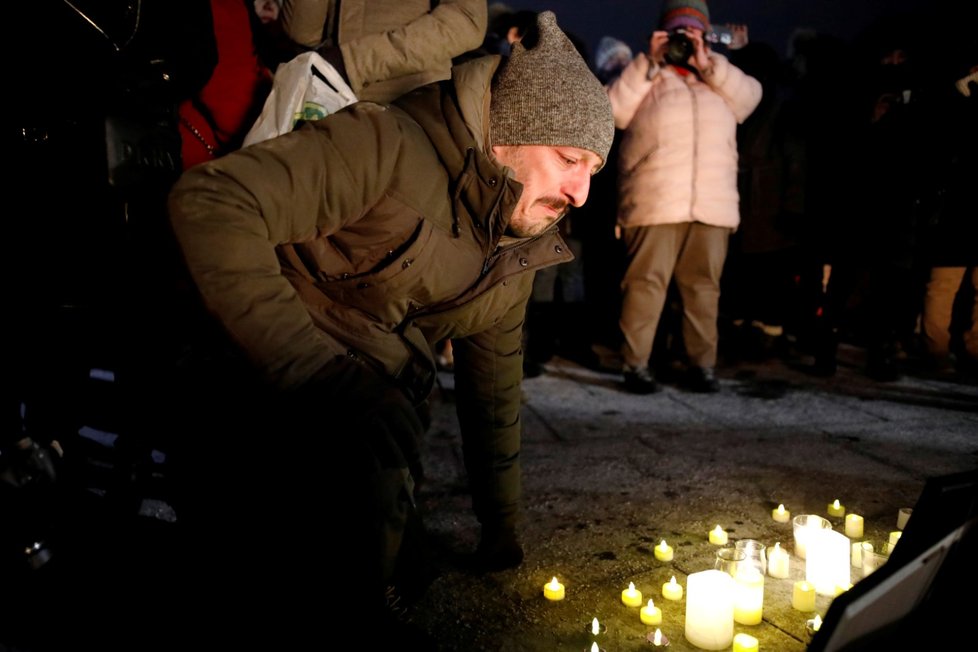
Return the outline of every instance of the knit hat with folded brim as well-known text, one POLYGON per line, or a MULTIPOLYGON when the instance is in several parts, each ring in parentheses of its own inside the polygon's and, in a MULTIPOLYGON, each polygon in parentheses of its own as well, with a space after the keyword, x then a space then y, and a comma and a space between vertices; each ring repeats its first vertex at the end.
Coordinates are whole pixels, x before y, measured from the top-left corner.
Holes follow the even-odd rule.
POLYGON ((706 2, 702 0, 666 0, 660 22, 660 29, 670 31, 682 27, 690 27, 697 28, 705 32, 709 31, 710 17, 706 2))
POLYGON ((570 40, 558 26, 553 11, 543 11, 537 17, 537 35, 527 34, 522 41, 513 44, 512 53, 493 81, 490 110, 490 141, 492 145, 539 145, 576 147, 594 152, 605 162, 614 136, 614 122, 607 93, 570 40))

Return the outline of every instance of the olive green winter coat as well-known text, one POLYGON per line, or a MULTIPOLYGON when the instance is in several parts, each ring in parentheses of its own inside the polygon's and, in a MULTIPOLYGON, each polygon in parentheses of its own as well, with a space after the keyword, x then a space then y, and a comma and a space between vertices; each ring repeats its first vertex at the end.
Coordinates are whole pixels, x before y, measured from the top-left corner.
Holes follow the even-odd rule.
POLYGON ((281 388, 300 386, 337 356, 353 356, 396 380, 415 402, 425 400, 433 385, 432 344, 449 336, 455 339, 457 402, 476 514, 513 523, 519 498, 520 386, 522 375, 521 328, 535 269, 573 258, 554 228, 535 238, 511 241, 502 236, 522 188, 493 158, 487 142, 490 81, 501 59, 493 55, 456 66, 452 80, 419 88, 391 105, 360 102, 290 134, 260 143, 188 171, 175 187, 170 202, 173 227, 204 302, 259 369, 281 388))

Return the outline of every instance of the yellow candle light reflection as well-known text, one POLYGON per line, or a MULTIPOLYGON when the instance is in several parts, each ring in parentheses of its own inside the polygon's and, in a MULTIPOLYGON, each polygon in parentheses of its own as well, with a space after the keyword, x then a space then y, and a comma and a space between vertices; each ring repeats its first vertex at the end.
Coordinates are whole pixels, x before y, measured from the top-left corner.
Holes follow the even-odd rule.
POLYGON ((669 582, 663 584, 662 590, 663 596, 667 599, 675 601, 681 600, 683 595, 683 587, 677 583, 675 576, 672 576, 669 582))
POLYGON ((737 633, 733 639, 733 652, 758 652, 759 648, 759 643, 758 639, 745 633, 737 633))
POLYGON ((671 561, 674 556, 673 548, 667 544, 664 538, 654 549, 654 555, 657 560, 665 562, 671 561))
POLYGON ((633 582, 630 582, 628 588, 622 591, 621 598, 624 605, 631 607, 638 607, 642 605, 642 593, 636 589, 633 582))
POLYGON ((649 599, 647 605, 643 607, 640 612, 640 618, 643 623, 649 625, 659 625, 662 621, 662 613, 660 608, 655 606, 652 599, 649 599))
POLYGON ((558 582, 556 577, 553 577, 551 581, 544 585, 544 595, 546 599, 553 601, 563 600, 565 597, 565 589, 564 585, 558 582))
POLYGON ((728 536, 725 530, 718 524, 709 534, 709 542, 716 545, 726 545, 728 541, 728 536))
POLYGON ((840 504, 840 502, 837 498, 835 501, 827 506, 827 511, 830 516, 841 517, 845 516, 846 511, 845 506, 840 504))

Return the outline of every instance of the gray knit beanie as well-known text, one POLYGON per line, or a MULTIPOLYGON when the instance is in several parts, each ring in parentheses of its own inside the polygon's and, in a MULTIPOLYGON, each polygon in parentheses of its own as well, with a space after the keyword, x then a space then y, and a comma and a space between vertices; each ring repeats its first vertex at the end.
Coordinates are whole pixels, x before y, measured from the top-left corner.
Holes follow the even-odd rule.
POLYGON ((614 124, 611 107, 606 91, 591 71, 571 41, 559 28, 553 11, 544 11, 536 18, 539 37, 534 45, 527 47, 520 42, 514 43, 509 59, 493 81, 490 111, 490 141, 492 145, 535 145, 570 146, 592 151, 606 163, 614 134, 614 124))

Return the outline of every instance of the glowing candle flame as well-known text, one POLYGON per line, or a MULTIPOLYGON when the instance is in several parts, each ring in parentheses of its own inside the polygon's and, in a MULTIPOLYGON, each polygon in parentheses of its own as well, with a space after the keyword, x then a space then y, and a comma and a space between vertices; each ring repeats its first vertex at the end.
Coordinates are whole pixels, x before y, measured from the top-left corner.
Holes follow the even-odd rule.
POLYGON ((598 646, 596 642, 593 642, 591 647, 590 652, 600 652, 600 648, 598 646))
POLYGON ((592 628, 591 630, 593 635, 597 635, 600 634, 600 625, 598 619, 595 617, 592 622, 592 628))
POLYGON ((661 630, 657 628, 654 634, 653 641, 653 645, 662 645, 662 635, 661 630))
POLYGON ((559 582, 558 582, 556 577, 553 577, 550 583, 550 588, 555 591, 559 589, 559 582))
POLYGON ((818 632, 822 623, 822 620, 819 614, 816 614, 815 618, 813 620, 813 630, 818 632))

